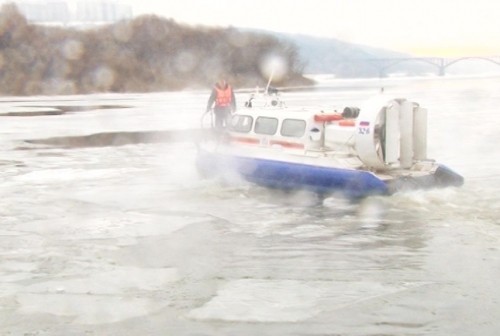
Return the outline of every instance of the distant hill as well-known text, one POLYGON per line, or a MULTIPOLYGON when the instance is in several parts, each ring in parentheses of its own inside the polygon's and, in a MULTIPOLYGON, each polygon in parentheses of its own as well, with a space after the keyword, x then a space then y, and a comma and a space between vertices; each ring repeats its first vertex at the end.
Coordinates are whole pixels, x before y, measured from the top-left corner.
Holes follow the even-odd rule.
MULTIPOLYGON (((304 73, 313 74, 334 74, 338 77, 346 78, 359 77, 379 77, 378 70, 365 60, 372 59, 386 59, 412 57, 411 55, 388 50, 350 43, 332 38, 323 38, 297 34, 288 34, 284 33, 266 32, 277 37, 281 40, 289 41, 296 45, 300 59, 303 63, 303 69, 304 73)), ((411 62, 407 62, 390 68, 391 72, 400 72, 408 74, 422 74, 431 71, 435 71, 435 69, 426 64, 411 62)))
MULTIPOLYGON (((373 60, 380 59, 387 60, 401 58, 411 58, 417 56, 384 49, 350 43, 332 38, 323 38, 299 34, 291 34, 262 30, 250 30, 265 34, 269 34, 286 43, 291 43, 296 47, 298 56, 300 60, 303 73, 308 74, 330 74, 340 78, 367 78, 380 76, 379 69, 374 65, 373 60)), ((498 75, 500 71, 499 65, 481 58, 472 58, 455 63, 445 71, 447 75, 498 75)), ((385 70, 385 76, 421 76, 438 75, 438 68, 434 65, 419 61, 406 61, 396 64, 391 64, 385 70)))

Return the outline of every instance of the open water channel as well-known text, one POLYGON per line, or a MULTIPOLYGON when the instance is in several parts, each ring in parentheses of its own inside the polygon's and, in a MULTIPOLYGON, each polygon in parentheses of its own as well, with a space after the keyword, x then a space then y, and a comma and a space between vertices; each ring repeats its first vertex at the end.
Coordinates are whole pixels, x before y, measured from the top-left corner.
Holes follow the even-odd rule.
MULTIPOLYGON (((238 181, 230 185, 200 178, 194 167, 196 148, 191 138, 208 99, 208 91, 144 94, 41 97, 1 97, 0 102, 0 335, 249 335, 465 335, 499 335, 500 324, 500 78, 389 79, 381 80, 323 80, 316 89, 283 93, 287 106, 307 104, 326 110, 339 106, 357 106, 383 87, 387 96, 406 97, 429 109, 429 155, 465 176, 464 187, 400 193, 389 197, 372 197, 355 203, 332 197, 320 205, 308 202, 307 195, 285 195, 238 181)), ((247 93, 238 93, 238 106, 243 106, 247 93)))

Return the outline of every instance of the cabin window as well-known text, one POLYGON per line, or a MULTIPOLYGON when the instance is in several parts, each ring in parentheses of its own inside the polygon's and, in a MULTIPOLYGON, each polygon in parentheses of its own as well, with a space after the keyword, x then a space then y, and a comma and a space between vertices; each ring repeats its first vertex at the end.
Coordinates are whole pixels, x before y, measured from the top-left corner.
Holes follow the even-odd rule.
POLYGON ((280 132, 282 136, 291 137, 295 137, 299 138, 303 136, 305 132, 306 124, 307 123, 303 120, 297 119, 284 119, 282 124, 281 131, 282 132, 280 132))
POLYGON ((276 133, 278 124, 278 119, 274 118, 266 117, 258 117, 256 120, 254 132, 257 134, 273 135, 276 133))
POLYGON ((253 122, 253 118, 251 116, 245 115, 235 115, 231 118, 231 122, 230 127, 231 131, 243 133, 247 133, 251 130, 253 122))

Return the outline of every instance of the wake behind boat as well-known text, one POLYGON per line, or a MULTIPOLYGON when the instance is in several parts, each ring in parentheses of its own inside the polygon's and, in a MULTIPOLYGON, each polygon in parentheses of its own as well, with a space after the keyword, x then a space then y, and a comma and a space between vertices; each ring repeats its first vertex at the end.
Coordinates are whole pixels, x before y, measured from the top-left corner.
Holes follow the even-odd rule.
POLYGON ((326 113, 314 107, 290 107, 278 100, 276 95, 268 95, 263 104, 250 104, 233 115, 229 126, 216 142, 200 144, 196 166, 203 176, 232 176, 236 173, 246 180, 267 187, 288 190, 305 190, 314 192, 323 197, 334 194, 340 194, 349 198, 359 198, 371 195, 389 195, 402 190, 421 189, 440 187, 459 186, 463 185, 463 177, 447 167, 427 157, 427 110, 416 103, 403 98, 390 98, 382 94, 370 100, 362 108, 346 106, 341 113, 334 112, 326 113))

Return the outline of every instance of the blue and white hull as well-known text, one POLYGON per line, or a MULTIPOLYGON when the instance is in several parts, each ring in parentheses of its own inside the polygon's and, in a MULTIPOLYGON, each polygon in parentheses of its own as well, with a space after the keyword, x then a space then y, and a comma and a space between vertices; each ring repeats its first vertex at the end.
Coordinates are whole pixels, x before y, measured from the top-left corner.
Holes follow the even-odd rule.
POLYGON ((230 156, 208 152, 200 151, 197 158, 197 166, 199 173, 206 177, 220 176, 219 177, 239 175, 245 180, 264 187, 289 191, 298 190, 304 190, 316 193, 321 196, 338 195, 349 198, 360 198, 375 195, 389 195, 399 191, 451 186, 459 186, 463 184, 463 178, 445 166, 439 164, 434 172, 417 176, 404 176, 386 179, 385 180, 371 172, 361 170, 316 166, 308 164, 279 161, 238 156, 230 156))

